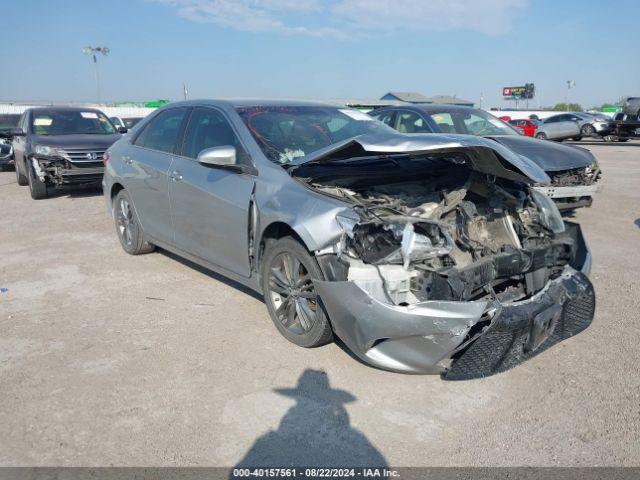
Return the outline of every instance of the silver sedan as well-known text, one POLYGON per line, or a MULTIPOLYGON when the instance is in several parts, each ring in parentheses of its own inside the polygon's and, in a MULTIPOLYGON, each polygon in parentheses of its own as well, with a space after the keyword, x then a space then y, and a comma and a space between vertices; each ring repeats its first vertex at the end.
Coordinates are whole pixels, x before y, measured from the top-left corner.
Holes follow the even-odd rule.
POLYGON ((567 139, 580 139, 582 135, 581 130, 581 125, 572 114, 568 113, 564 114, 554 115, 543 120, 536 121, 536 131, 535 135, 537 139, 559 140, 559 141, 567 139))
POLYGON ((564 223, 553 201, 530 186, 548 183, 549 178, 536 164, 493 141, 476 136, 404 135, 356 110, 305 102, 196 101, 176 103, 159 109, 110 148, 105 156, 104 195, 124 251, 135 256, 161 247, 233 279, 262 294, 271 319, 282 336, 301 347, 316 347, 339 337, 363 362, 398 372, 441 374, 450 379, 474 378, 502 371, 587 328, 594 315, 594 290, 587 277, 592 259, 577 224, 564 223))

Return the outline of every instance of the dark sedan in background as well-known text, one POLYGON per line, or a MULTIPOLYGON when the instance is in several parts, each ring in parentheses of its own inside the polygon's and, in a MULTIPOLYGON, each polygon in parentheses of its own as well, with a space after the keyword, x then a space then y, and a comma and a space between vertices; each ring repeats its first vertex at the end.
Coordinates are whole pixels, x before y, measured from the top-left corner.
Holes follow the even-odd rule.
POLYGON ((20 118, 20 114, 0 114, 0 170, 4 169, 13 163, 13 151, 11 139, 11 132, 18 124, 20 118))
POLYGON ((524 136, 512 126, 484 111, 468 107, 432 104, 383 107, 372 111, 368 114, 402 133, 435 133, 458 134, 481 136, 498 142, 512 151, 533 161, 547 173, 552 181, 551 186, 537 186, 538 190, 553 198, 560 210, 569 210, 592 205, 593 197, 598 188, 597 182, 601 174, 597 161, 591 152, 583 148, 538 140, 524 136))
POLYGON ((22 116, 18 127, 12 131, 15 167, 18 184, 24 186, 28 185, 33 199, 47 198, 49 187, 89 185, 100 185, 104 171, 103 154, 121 136, 107 117, 99 110, 86 108, 66 107, 32 108, 25 111, 22 116))

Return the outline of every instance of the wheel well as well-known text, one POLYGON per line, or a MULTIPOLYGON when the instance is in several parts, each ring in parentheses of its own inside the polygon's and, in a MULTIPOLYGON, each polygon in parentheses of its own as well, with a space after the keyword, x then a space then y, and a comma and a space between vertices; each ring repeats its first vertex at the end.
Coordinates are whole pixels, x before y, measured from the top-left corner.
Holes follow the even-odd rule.
POLYGON ((258 245, 258 254, 256 263, 258 272, 261 276, 262 265, 262 261, 266 243, 271 240, 277 240, 288 236, 295 239, 304 247, 309 250, 305 243, 302 239, 291 226, 283 222, 274 222, 267 226, 263 232, 258 245))
POLYGON ((260 252, 262 253, 265 243, 269 240, 275 240, 289 236, 294 238, 307 248, 304 242, 291 226, 283 222, 274 222, 268 226, 263 232, 260 242, 260 252))
POLYGON ((116 183, 112 186, 110 196, 111 202, 113 205, 113 201, 118 193, 125 188, 119 183, 116 183))

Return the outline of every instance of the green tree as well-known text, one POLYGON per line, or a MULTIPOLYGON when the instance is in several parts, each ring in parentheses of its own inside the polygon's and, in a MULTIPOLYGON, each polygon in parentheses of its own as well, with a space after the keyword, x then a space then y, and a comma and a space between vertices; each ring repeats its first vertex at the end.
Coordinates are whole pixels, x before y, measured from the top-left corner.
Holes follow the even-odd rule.
POLYGON ((579 104, 573 103, 569 103, 569 104, 562 102, 564 103, 559 103, 554 106, 553 109, 555 111, 571 111, 582 112, 583 110, 582 106, 579 104))

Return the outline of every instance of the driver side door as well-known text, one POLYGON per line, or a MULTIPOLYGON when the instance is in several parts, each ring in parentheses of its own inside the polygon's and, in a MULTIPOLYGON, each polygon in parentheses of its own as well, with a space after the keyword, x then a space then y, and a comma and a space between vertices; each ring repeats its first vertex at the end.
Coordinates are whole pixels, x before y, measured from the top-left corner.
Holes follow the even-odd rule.
POLYGON ((200 164, 197 160, 198 154, 205 149, 224 146, 234 146, 239 163, 251 164, 249 157, 224 113, 213 107, 195 107, 188 121, 180 154, 174 158, 169 177, 169 193, 174 231, 174 244, 183 251, 244 277, 250 277, 248 228, 250 200, 256 178, 251 174, 228 169, 200 164))

